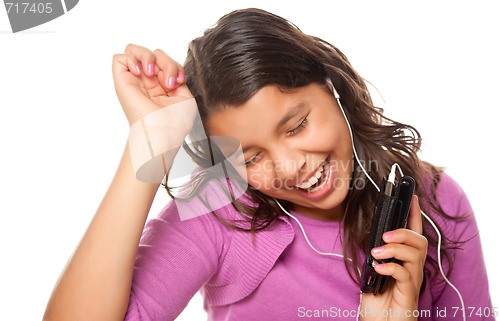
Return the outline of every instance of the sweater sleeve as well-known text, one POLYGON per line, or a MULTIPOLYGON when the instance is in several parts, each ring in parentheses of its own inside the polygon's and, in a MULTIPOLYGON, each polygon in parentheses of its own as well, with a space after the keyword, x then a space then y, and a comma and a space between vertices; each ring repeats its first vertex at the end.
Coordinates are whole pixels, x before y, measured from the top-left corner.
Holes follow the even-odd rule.
POLYGON ((140 241, 134 268, 129 304, 125 320, 139 320, 144 321, 163 320, 174 320, 182 311, 194 295, 211 277, 217 270, 223 247, 223 234, 220 222, 210 213, 186 220, 180 220, 174 201, 170 202, 160 213, 157 217, 147 222, 140 241))
MULTIPOLYGON (((486 269, 484 261, 479 231, 470 202, 461 187, 447 174, 442 174, 437 190, 437 197, 442 208, 448 215, 457 217, 465 214, 465 219, 451 220, 443 220, 437 217, 435 219, 442 229, 444 235, 461 243, 456 244, 458 248, 449 251, 453 265, 452 271, 448 279, 460 292, 464 303, 467 320, 494 320, 486 269)), ((446 319, 455 320, 462 320, 462 305, 459 297, 455 290, 445 282, 442 276, 440 274, 432 281, 433 303, 434 308, 442 311, 446 307, 446 319)), ((449 267, 448 261, 442 258, 444 272, 448 271, 449 267)))

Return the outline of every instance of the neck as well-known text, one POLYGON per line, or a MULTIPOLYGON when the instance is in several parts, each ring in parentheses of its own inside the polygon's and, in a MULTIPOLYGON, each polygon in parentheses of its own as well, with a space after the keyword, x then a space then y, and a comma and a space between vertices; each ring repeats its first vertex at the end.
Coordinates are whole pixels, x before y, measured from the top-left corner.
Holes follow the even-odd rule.
POLYGON ((303 216, 318 220, 325 221, 340 221, 343 217, 345 210, 345 202, 342 202, 340 205, 332 209, 327 209, 309 208, 296 205, 295 204, 293 208, 295 212, 303 216))

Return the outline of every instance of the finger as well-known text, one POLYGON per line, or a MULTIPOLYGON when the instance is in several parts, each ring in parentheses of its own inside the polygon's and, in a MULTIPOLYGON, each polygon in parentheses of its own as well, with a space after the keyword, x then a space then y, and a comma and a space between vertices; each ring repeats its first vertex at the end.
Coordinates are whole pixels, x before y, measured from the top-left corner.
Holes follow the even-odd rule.
POLYGON ((112 65, 112 71, 113 75, 117 75, 121 72, 125 72, 129 70, 127 58, 128 55, 124 54, 116 54, 113 56, 112 65))
POLYGON ((420 234, 422 234, 422 222, 421 209, 420 209, 418 197, 414 194, 412 198, 411 204, 408 221, 408 229, 410 229, 420 234))
POLYGON ((175 77, 169 75, 158 67, 160 70, 158 73, 158 78, 159 82, 165 91, 169 92, 170 91, 176 88, 176 82, 175 77))
POLYGON ((396 281, 396 285, 401 291, 403 293, 407 295, 410 293, 416 294, 417 290, 415 286, 414 282, 412 282, 412 277, 410 273, 407 269, 400 265, 396 263, 386 263, 384 264, 379 264, 375 265, 375 271, 379 274, 388 276, 392 276, 396 281))
POLYGON ((184 83, 185 80, 184 69, 179 63, 179 69, 180 71, 178 73, 177 78, 176 78, 178 83, 180 84, 184 83))
POLYGON ((168 93, 169 96, 180 96, 189 98, 193 98, 193 96, 186 84, 183 84, 168 93))
POLYGON ((178 84, 172 89, 171 89, 166 86, 166 76, 165 76, 163 71, 161 69, 158 73, 158 78, 159 82, 167 92, 169 96, 180 96, 189 98, 193 98, 193 97, 190 91, 187 86, 183 82, 182 84, 178 84))
POLYGON ((137 60, 141 62, 141 68, 144 72, 145 75, 150 76, 154 76, 157 71, 155 67, 156 62, 156 58, 154 54, 148 49, 144 47, 133 44, 128 44, 125 50, 125 53, 130 55, 136 57, 137 60))
POLYGON ((166 82, 165 74, 164 74, 163 70, 160 69, 160 67, 158 67, 158 81, 159 83, 165 91, 167 91, 166 82))
POLYGON ((401 228, 396 230, 387 232, 383 234, 383 241, 387 243, 387 244, 396 243, 404 244, 418 249, 423 251, 424 249, 427 250, 428 242, 426 238, 421 234, 409 229, 405 229, 401 228))
POLYGON ((164 86, 166 90, 171 90, 176 88, 180 86, 184 81, 184 71, 181 65, 174 61, 173 59, 160 49, 156 49, 153 53, 155 56, 157 64, 159 68, 163 73, 161 82, 162 86, 164 86))
POLYGON ((132 74, 133 73, 136 76, 140 76, 141 74, 141 68, 137 58, 131 55, 127 55, 127 62, 128 68, 132 74))
POLYGON ((382 247, 372 249, 371 253, 374 258, 378 260, 394 258, 401 261, 404 268, 409 272, 414 283, 414 287, 420 287, 423 279, 423 273, 424 265, 426 257, 426 251, 422 251, 417 249, 416 248, 401 244, 389 244, 382 247))
POLYGON ((409 246, 401 244, 387 244, 387 245, 379 247, 372 249, 371 253, 374 258, 378 260, 394 258, 401 261, 405 263, 418 264, 419 267, 425 259, 426 253, 414 247, 409 246))

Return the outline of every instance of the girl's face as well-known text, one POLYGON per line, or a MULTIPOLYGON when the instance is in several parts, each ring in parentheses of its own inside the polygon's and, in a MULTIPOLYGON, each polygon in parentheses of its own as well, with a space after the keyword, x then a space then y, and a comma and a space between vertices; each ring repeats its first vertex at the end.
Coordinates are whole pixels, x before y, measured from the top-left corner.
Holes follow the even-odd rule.
MULTIPOLYGON (((280 91, 275 85, 263 87, 241 106, 230 106, 210 118, 208 122, 208 131, 211 136, 231 136, 237 138, 241 144, 246 165, 246 177, 250 185, 268 196, 289 201, 295 204, 295 211, 305 216, 323 220, 338 220, 344 209, 344 201, 347 195, 353 168, 353 152, 348 127, 336 100, 327 88, 316 84, 312 84, 287 92, 280 91)), ((243 166, 238 170, 245 170, 243 166)))

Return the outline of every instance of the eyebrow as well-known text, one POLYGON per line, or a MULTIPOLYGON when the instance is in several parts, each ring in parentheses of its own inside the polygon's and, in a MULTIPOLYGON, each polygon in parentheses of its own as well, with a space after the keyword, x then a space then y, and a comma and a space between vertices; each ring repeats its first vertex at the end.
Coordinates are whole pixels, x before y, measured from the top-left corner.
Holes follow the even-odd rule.
MULTIPOLYGON (((289 111, 278 123, 276 127, 278 129, 285 125, 289 120, 297 116, 300 112, 306 105, 307 104, 303 101, 301 102, 300 102, 292 108, 289 111)), ((255 146, 249 146, 242 149, 243 153, 244 153, 255 146)))
POLYGON ((289 112, 278 122, 277 129, 281 128, 284 125, 291 119, 295 117, 305 106, 306 105, 305 102, 300 102, 300 103, 295 106, 296 107, 291 108, 289 112))

